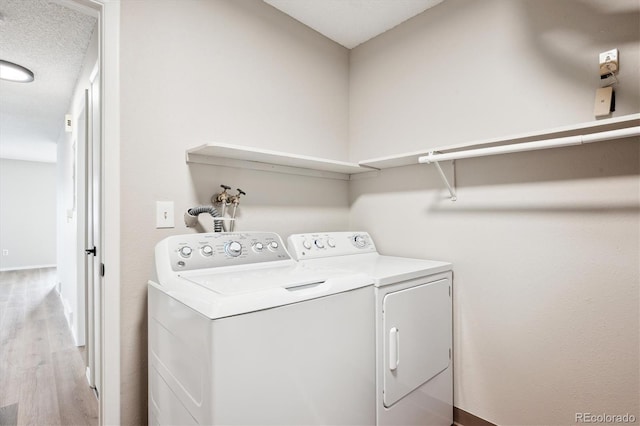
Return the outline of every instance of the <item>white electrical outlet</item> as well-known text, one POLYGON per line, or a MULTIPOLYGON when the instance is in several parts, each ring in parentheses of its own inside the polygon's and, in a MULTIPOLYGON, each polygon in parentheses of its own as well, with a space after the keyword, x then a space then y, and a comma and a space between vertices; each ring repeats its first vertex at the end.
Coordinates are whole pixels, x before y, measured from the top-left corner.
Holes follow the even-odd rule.
POLYGON ((613 97, 613 88, 610 86, 607 87, 596 89, 596 95, 594 109, 594 116, 598 118, 608 116, 611 112, 612 103, 613 97))
POLYGON ((8 256, 9 254, 9 250, 7 249, 2 249, 2 256, 8 256))
POLYGON ((156 228, 175 228, 174 211, 174 201, 156 201, 156 228))

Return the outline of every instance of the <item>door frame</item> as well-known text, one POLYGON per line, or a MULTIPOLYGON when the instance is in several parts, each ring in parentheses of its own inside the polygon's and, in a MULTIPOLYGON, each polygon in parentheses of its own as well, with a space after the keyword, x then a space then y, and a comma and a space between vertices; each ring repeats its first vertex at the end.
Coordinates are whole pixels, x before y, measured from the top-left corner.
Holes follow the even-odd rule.
POLYGON ((106 0, 90 0, 100 6, 100 49, 102 125, 102 180, 103 184, 102 203, 102 261, 105 265, 105 274, 103 278, 102 311, 102 382, 102 388, 100 408, 100 425, 120 424, 120 297, 120 133, 120 98, 119 65, 120 1, 106 0))
MULTIPOLYGON (((88 87, 85 91, 85 99, 88 125, 87 132, 88 136, 84 154, 85 182, 83 225, 83 243, 81 250, 93 248, 100 244, 102 237, 102 227, 95 229, 96 223, 101 225, 101 187, 102 175, 96 175, 96 169, 99 173, 102 165, 96 165, 94 153, 98 154, 96 159, 101 160, 101 133, 96 137, 96 128, 99 132, 101 127, 99 114, 101 110, 100 101, 100 62, 96 62, 88 81, 88 87), (99 181, 97 192, 95 185, 96 177, 99 181), (96 98, 96 89, 98 93, 96 98)), ((102 257, 102 245, 99 250, 92 255, 86 252, 82 263, 84 287, 86 295, 85 299, 86 325, 86 348, 85 352, 87 368, 87 376, 90 385, 100 396, 101 390, 100 382, 101 352, 101 303, 97 306, 96 301, 101 301, 101 294, 97 297, 97 291, 102 287, 103 281, 99 274, 102 257)))
POLYGON ((99 420, 101 425, 120 424, 121 401, 120 396, 120 213, 120 108, 119 58, 120 15, 120 0, 53 0, 59 3, 98 18, 99 42, 99 65, 101 76, 101 129, 102 145, 101 160, 102 200, 101 204, 102 230, 101 247, 98 247, 98 252, 105 267, 105 273, 102 279, 102 314, 100 319, 102 326, 101 356, 102 360, 100 397, 99 402, 99 420))

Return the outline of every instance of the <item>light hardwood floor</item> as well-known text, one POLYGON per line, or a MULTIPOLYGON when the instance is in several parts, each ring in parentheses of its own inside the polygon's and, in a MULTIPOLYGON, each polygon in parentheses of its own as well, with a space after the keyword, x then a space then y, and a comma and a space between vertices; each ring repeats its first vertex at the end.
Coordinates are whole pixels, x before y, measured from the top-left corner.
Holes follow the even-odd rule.
POLYGON ((0 272, 0 424, 37 425, 98 425, 98 402, 86 379, 82 350, 74 345, 63 311, 62 303, 55 289, 57 278, 55 268, 0 272))

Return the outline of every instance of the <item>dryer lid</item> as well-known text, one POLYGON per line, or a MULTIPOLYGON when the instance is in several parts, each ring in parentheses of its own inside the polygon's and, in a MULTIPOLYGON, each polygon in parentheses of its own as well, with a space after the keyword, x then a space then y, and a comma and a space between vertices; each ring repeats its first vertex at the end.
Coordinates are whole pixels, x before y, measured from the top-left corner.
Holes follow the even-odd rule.
POLYGON ((381 255, 377 253, 365 253, 361 254, 306 260, 301 262, 313 266, 331 267, 361 272, 373 278, 376 287, 380 287, 396 283, 449 271, 452 269, 452 264, 447 262, 381 255))

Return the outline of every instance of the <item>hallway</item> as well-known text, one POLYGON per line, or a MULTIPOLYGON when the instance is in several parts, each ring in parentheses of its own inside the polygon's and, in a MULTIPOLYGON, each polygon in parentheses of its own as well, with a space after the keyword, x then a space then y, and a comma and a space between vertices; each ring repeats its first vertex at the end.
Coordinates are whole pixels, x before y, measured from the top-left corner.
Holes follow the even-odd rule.
POLYGON ((98 425, 98 403, 86 380, 82 349, 74 345, 55 286, 57 280, 55 268, 0 272, 0 425, 98 425))

